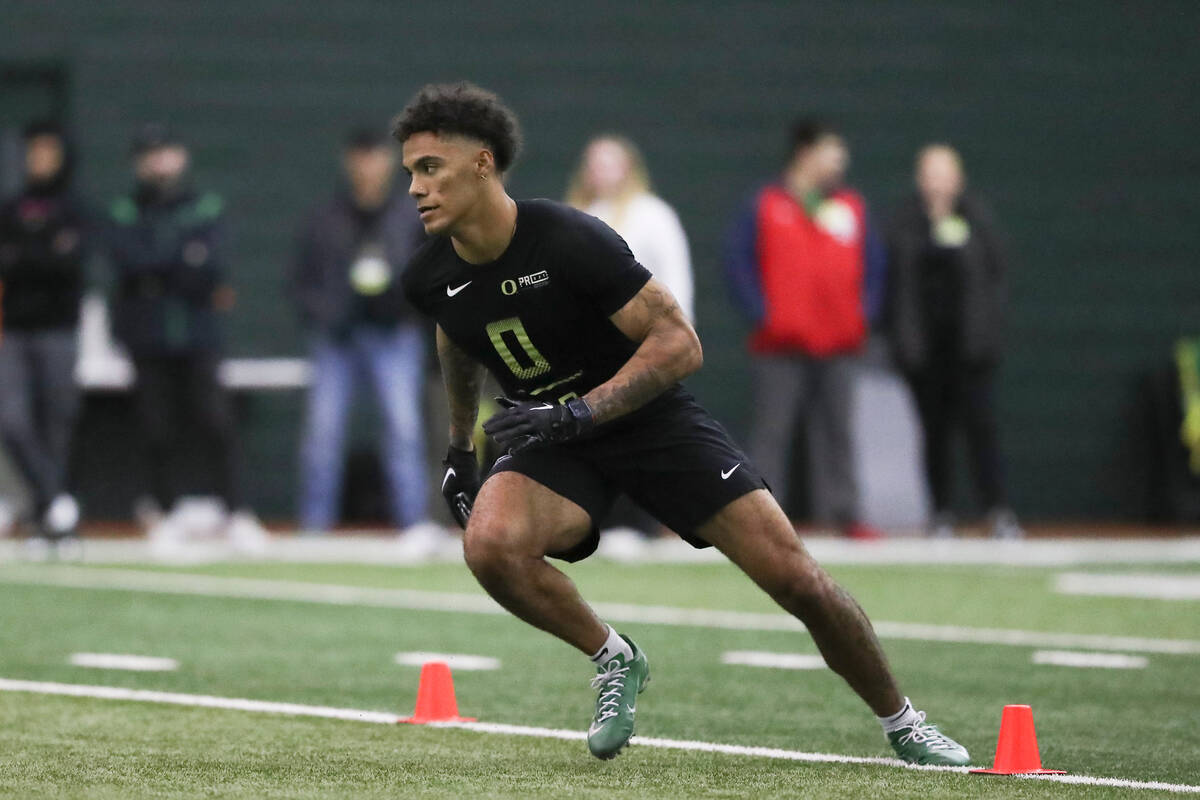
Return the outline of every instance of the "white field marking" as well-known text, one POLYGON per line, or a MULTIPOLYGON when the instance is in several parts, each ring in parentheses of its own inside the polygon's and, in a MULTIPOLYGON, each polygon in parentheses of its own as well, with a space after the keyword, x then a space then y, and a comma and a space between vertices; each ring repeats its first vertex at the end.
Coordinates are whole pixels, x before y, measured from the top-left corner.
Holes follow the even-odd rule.
POLYGON ((1111 574, 1096 573, 1063 573, 1055 576, 1054 589, 1057 593, 1069 594, 1169 600, 1200 600, 1200 575, 1137 573, 1111 574))
POLYGON ((808 670, 825 669, 826 665, 824 660, 820 655, 755 651, 727 651, 722 654, 721 663, 729 665, 735 665, 800 670, 808 670))
POLYGON ((1085 668, 1134 669, 1145 669, 1148 665, 1148 660, 1143 656, 1134 656, 1117 653, 1105 653, 1047 650, 1037 650, 1032 655, 1032 664, 1085 668))
MULTIPOLYGON (((343 720, 379 724, 398 724, 406 718, 393 713, 266 701, 99 686, 17 680, 0 678, 0 691, 4 691, 141 702, 343 720)), ((859 764, 891 767, 916 771, 966 773, 969 768, 909 765, 895 758, 867 757, 797 751, 774 748, 635 736, 630 741, 630 746, 818 763, 859 764)), ((429 727, 461 729, 485 734, 510 735, 570 741, 586 740, 586 733, 580 731, 484 722, 431 723, 429 727)), ((1075 775, 1039 775, 1019 777, 1053 782, 1200 794, 1200 786, 1075 775)))
POLYGON ((85 653, 73 653, 69 659, 69 663, 75 666, 92 668, 140 671, 172 671, 177 669, 179 665, 177 660, 169 658, 119 654, 85 653))
POLYGON ((881 621, 873 623, 877 635, 883 638, 995 645, 1027 646, 1053 648, 1072 648, 1186 655, 1200 655, 1200 640, 1151 638, 1094 634, 1081 634, 1029 631, 1009 629, 985 628, 881 621))
MULTIPOLYGON (((825 564, 998 565, 1041 567, 1067 567, 1096 564, 1200 563, 1200 536, 1146 539, 1120 539, 1085 537, 1067 537, 1001 542, 984 539, 929 540, 923 537, 899 536, 878 542, 862 543, 824 535, 804 536, 806 546, 816 559, 825 564)), ((430 561, 461 562, 461 549, 456 540, 427 559, 416 559, 397 546, 396 537, 358 531, 331 537, 296 537, 284 535, 273 537, 256 559, 296 563, 327 562, 408 565, 430 561)), ((144 539, 86 539, 81 559, 90 563, 160 562, 144 539)), ((648 544, 641 560, 648 563, 722 563, 726 559, 714 548, 698 550, 678 539, 664 538, 648 544)), ((221 540, 189 543, 186 553, 179 555, 191 563, 218 563, 248 559, 221 540)), ((20 542, 0 540, 0 562, 21 559, 20 542)))
POLYGON ((426 652, 400 652, 395 655, 395 662, 400 665, 409 666, 422 666, 426 663, 438 661, 445 663, 453 670, 474 671, 496 670, 500 668, 501 664, 500 660, 492 657, 466 654, 445 654, 426 652))
POLYGON ((304 705, 289 703, 133 689, 118 687, 68 684, 4 679, 0 678, 0 691, 6 691, 130 701, 280 714, 294 716, 308 716, 375 723, 392 724, 399 722, 404 718, 392 713, 304 705))
MULTIPOLYGON (((261 599, 324 604, 494 615, 509 614, 486 595, 403 589, 393 589, 135 570, 62 566, 26 568, 15 570, 0 569, 0 583, 231 598, 261 599)), ((1033 631, 899 622, 873 621, 877 636, 890 639, 1047 648, 1064 648, 1187 655, 1200 655, 1200 640, 1168 639, 1033 631)), ((593 609, 609 622, 740 630, 804 632, 801 622, 785 614, 594 602, 593 609)))

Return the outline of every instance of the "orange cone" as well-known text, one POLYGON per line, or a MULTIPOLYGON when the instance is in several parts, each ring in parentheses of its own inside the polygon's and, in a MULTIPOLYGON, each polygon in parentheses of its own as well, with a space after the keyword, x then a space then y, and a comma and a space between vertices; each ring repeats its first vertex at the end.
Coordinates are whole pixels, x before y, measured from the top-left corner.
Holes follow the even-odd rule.
POLYGON ((443 662, 434 661, 424 663, 421 673, 414 716, 400 720, 405 723, 420 724, 435 722, 464 722, 475 721, 475 718, 464 718, 459 716, 451 672, 448 665, 443 662))
POLYGON ((1043 769, 1037 743, 1031 706, 1027 705, 1006 705, 1003 710, 1000 731, 992 769, 971 769, 972 773, 1005 775, 1028 774, 1067 774, 1063 770, 1043 769))

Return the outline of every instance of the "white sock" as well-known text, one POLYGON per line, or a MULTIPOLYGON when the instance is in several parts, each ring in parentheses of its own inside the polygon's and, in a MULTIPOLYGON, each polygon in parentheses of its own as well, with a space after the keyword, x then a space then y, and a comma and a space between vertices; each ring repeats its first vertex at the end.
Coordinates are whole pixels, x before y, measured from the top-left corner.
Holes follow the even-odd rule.
POLYGON ((920 721, 918 714, 907 697, 906 697, 902 708, 896 713, 889 716, 877 718, 882 726, 885 733, 890 733, 905 728, 910 727, 920 721))
POLYGON ((600 667, 619 653, 624 655, 626 662, 633 660, 633 651, 627 642, 609 625, 608 630, 608 637, 604 644, 596 653, 591 656, 591 660, 600 667))

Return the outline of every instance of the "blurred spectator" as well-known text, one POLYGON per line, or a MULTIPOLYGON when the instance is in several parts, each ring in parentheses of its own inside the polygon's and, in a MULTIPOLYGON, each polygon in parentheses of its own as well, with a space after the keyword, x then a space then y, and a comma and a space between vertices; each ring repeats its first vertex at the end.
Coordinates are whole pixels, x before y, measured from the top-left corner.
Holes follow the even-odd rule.
POLYGON ((849 154, 840 134, 816 120, 802 120, 793 127, 788 159, 780 179, 759 191, 734 225, 726 253, 726 270, 734 299, 755 326, 749 343, 755 382, 755 404, 749 452, 785 508, 789 483, 789 459, 798 422, 806 419, 813 477, 815 508, 827 508, 833 521, 851 538, 876 538, 881 534, 860 520, 850 424, 856 359, 882 302, 884 274, 883 249, 871 226, 863 197, 842 185, 849 154), (824 482, 826 497, 818 496, 824 482))
POLYGON ((921 150, 916 160, 916 193, 898 210, 888 235, 892 283, 890 317, 895 356, 914 393, 924 430, 925 467, 935 512, 931 527, 935 536, 952 536, 954 520, 951 510, 951 443, 956 427, 963 425, 979 490, 989 514, 992 536, 1017 539, 1023 533, 1006 501, 1003 463, 999 448, 994 395, 995 376, 1001 353, 1007 264, 996 223, 990 211, 977 197, 965 192, 965 176, 959 154, 949 146, 936 143, 921 150))
POLYGON ((72 153, 62 129, 54 122, 37 122, 25 127, 25 189, 0 207, 0 433, 31 490, 34 516, 40 535, 55 539, 73 533, 79 521, 79 505, 66 488, 69 449, 80 396, 74 379, 79 315, 89 237, 84 205, 71 189, 72 153))
POLYGON ((7 498, 0 496, 0 538, 7 537, 15 526, 15 522, 16 512, 7 498))
POLYGON ((688 319, 694 321, 693 298, 693 276, 687 239, 677 214, 668 204, 652 192, 649 176, 643 157, 634 143, 625 137, 610 134, 594 138, 588 144, 568 187, 567 203, 601 219, 625 239, 636 259, 672 292, 688 319))
POLYGON ((337 520, 344 461, 344 436, 348 414, 361 377, 367 377, 384 416, 383 459, 393 520, 413 545, 432 542, 437 531, 430 525, 422 407, 426 342, 422 325, 403 296, 397 277, 413 251, 423 241, 424 231, 410 197, 392 187, 397 155, 384 132, 366 128, 352 131, 345 142, 342 161, 347 183, 332 199, 309 214, 301 226, 291 277, 291 291, 310 339, 312 380, 302 446, 302 490, 299 513, 302 528, 311 532, 327 531, 337 520))
POLYGON ((188 177, 190 156, 187 147, 163 125, 149 124, 137 131, 132 147, 135 190, 113 201, 107 240, 109 258, 116 275, 113 314, 115 335, 128 350, 136 370, 136 397, 140 429, 147 452, 153 498, 160 513, 150 514, 152 540, 166 544, 185 537, 179 521, 159 514, 173 508, 178 497, 169 465, 177 433, 195 426, 215 454, 217 491, 229 514, 223 525, 233 544, 253 549, 265 542, 265 531, 243 503, 238 468, 238 444, 230 399, 219 379, 218 368, 223 349, 221 313, 232 307, 234 294, 226 282, 224 202, 215 193, 194 191, 188 177))
MULTIPOLYGON (((613 134, 594 137, 587 145, 569 184, 566 201, 571 205, 601 219, 625 239, 636 259, 671 291, 687 318, 694 321, 694 282, 687 238, 677 214, 667 203, 652 192, 648 170, 639 149, 629 138, 613 134)), ((634 560, 640 557, 643 546, 642 538, 661 529, 653 517, 622 495, 603 524, 605 528, 599 551, 601 555, 620 560, 634 560)))

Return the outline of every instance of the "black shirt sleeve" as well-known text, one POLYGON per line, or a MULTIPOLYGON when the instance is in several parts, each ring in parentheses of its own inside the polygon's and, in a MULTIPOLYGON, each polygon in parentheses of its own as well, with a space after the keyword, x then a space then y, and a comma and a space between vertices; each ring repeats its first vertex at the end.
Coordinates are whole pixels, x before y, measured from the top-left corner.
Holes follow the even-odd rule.
POLYGON ((642 289, 651 277, 651 273, 636 260, 627 244, 612 228, 593 216, 571 209, 571 223, 563 226, 561 245, 567 251, 563 254, 570 265, 570 281, 579 293, 589 298, 604 316, 609 316, 619 310, 642 289))

